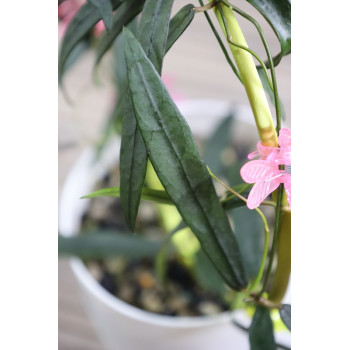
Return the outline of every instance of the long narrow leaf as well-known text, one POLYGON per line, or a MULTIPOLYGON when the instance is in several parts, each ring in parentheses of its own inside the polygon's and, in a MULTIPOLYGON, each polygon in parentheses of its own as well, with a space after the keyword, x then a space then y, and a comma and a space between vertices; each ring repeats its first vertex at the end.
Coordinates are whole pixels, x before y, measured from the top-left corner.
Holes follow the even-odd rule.
POLYGON ((110 256, 122 255, 130 258, 153 257, 157 253, 160 248, 162 243, 149 240, 137 235, 133 235, 129 233, 124 234, 112 232, 99 232, 95 233, 88 233, 70 237, 58 236, 58 252, 60 256, 78 256, 82 258, 104 258, 110 256))
POLYGON ((108 31, 111 29, 112 22, 113 16, 113 10, 111 0, 89 0, 99 11, 105 26, 108 31))
MULTIPOLYGON (((120 155, 121 191, 121 203, 125 219, 130 229, 133 230, 134 228, 146 172, 148 159, 147 152, 142 136, 137 126, 129 90, 126 94, 123 120, 122 139, 120 155)), ((147 0, 144 6, 138 30, 138 37, 142 47, 158 72, 161 72, 163 58, 165 54, 165 48, 168 35, 169 21, 173 0, 147 0)))
MULTIPOLYGON (((141 198, 145 200, 147 200, 163 204, 175 205, 174 204, 165 191, 152 189, 143 187, 142 191, 141 198)), ((106 188, 99 190, 93 192, 87 195, 82 197, 86 199, 90 198, 99 197, 120 197, 120 187, 112 187, 110 188, 106 188)))
POLYGON ((132 231, 134 228, 142 190, 144 184, 148 157, 146 148, 141 134, 137 126, 136 120, 129 90, 127 90, 125 100, 123 120, 122 135, 120 154, 120 175, 121 197, 121 204, 124 217, 127 224, 132 231))
POLYGON ((136 118, 148 151, 151 162, 162 184, 179 211, 185 222, 192 230, 200 241, 203 249, 229 286, 236 290, 240 290, 247 285, 247 279, 238 245, 229 223, 228 219, 218 199, 210 176, 204 164, 201 160, 198 149, 188 126, 186 122, 169 95, 157 72, 145 54, 137 40, 128 29, 124 29, 125 45, 125 54, 129 85, 136 118))
POLYGON ((264 227, 260 217, 256 211, 248 209, 246 206, 236 209, 231 212, 231 216, 233 220, 237 239, 242 252, 243 259, 246 267, 248 276, 250 279, 254 279, 258 274, 261 261, 263 254, 263 249, 264 227))
POLYGON ((221 155, 224 149, 229 145, 231 134, 231 127, 233 120, 233 113, 224 118, 221 122, 208 140, 205 145, 205 149, 203 154, 203 158, 206 164, 208 165, 212 172, 218 176, 223 176, 224 166, 222 160, 221 155))
POLYGON ((169 31, 166 46, 166 51, 167 53, 176 41, 183 33, 192 21, 194 17, 195 13, 194 9, 194 5, 189 4, 181 8, 175 16, 171 19, 169 27, 169 31))
POLYGON ((252 323, 249 329, 250 350, 276 350, 276 344, 274 339, 273 326, 272 321, 270 316, 270 312, 268 308, 260 306, 257 306, 253 318, 252 323))
MULTIPOLYGON (((58 74, 59 82, 61 82, 63 75, 66 62, 70 54, 74 48, 88 33, 99 20, 101 20, 101 15, 97 8, 91 3, 87 2, 88 3, 84 4, 74 17, 71 22, 66 32, 61 45, 58 63, 58 74)), ((112 3, 113 10, 117 9, 122 4, 124 0, 113 0, 112 3)))
POLYGON ((109 32, 105 32, 102 36, 97 49, 95 66, 97 66, 100 61, 104 55, 111 46, 121 31, 123 27, 127 25, 134 17, 140 13, 144 4, 145 0, 124 0, 113 18, 113 23, 111 28, 109 32))
MULTIPOLYGON (((117 102, 116 111, 118 108, 118 113, 112 113, 110 120, 107 121, 106 130, 97 148, 96 157, 98 157, 108 140, 115 133, 111 132, 110 133, 119 117, 119 107, 122 103, 122 110, 124 110, 124 102, 126 98, 124 88, 125 88, 126 72, 126 67, 124 72, 124 66, 125 66, 123 49, 121 49, 123 45, 122 41, 123 37, 119 35, 117 39, 116 45, 114 45, 114 54, 116 58, 115 61, 118 63, 115 68, 115 74, 119 90, 121 94, 117 102)), ((166 52, 168 52, 173 45, 186 29, 194 18, 195 11, 193 9, 194 5, 190 4, 183 7, 171 20, 169 26, 169 30, 166 47, 166 52)), ((136 27, 136 23, 135 19, 128 24, 128 28, 134 32, 134 27, 136 27)))
POLYGON ((280 53, 273 58, 275 66, 280 62, 283 56, 288 55, 291 51, 291 4, 289 0, 247 0, 250 4, 254 6, 264 17, 270 25, 273 30, 278 38, 280 43, 281 49, 280 53))

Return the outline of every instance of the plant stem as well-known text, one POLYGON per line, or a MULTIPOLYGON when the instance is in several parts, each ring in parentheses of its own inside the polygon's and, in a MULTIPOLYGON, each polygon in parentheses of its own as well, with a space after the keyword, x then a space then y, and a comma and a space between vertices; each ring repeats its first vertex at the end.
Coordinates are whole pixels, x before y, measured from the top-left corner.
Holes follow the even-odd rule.
POLYGON ((269 292, 269 300, 275 303, 281 303, 285 293, 288 286, 291 268, 291 217, 290 213, 284 213, 282 217, 280 229, 278 236, 277 249, 277 264, 276 268, 272 282, 271 288, 269 292))
MULTIPOLYGON (((263 145, 271 147, 277 147, 278 145, 277 135, 266 96, 261 82, 253 59, 250 53, 242 49, 230 44, 230 48, 236 62, 242 81, 247 93, 254 116, 261 141, 263 145)), ((232 37, 232 41, 244 47, 248 47, 246 41, 239 25, 232 10, 226 7, 222 8, 223 15, 227 23, 228 33, 229 37, 232 37)), ((218 4, 213 8, 224 33, 226 32, 218 4)))
POLYGON ((201 5, 201 7, 194 7, 194 11, 197 12, 204 12, 208 10, 209 10, 215 6, 215 2, 207 3, 209 4, 204 5, 202 1, 200 1, 201 5))
MULTIPOLYGON (((242 80, 239 73, 237 69, 230 58, 228 53, 222 41, 213 24, 207 12, 205 10, 204 14, 215 36, 224 54, 227 61, 234 73, 241 82, 242 82, 242 80)), ((203 7, 203 1, 201 0, 199 0, 200 3, 203 7)))
MULTIPOLYGON (((269 66, 271 71, 272 85, 273 85, 272 90, 274 94, 276 113, 276 120, 277 124, 276 129, 278 136, 281 125, 281 107, 278 94, 277 83, 275 69, 273 59, 266 39, 264 35, 261 27, 257 21, 242 10, 231 4, 225 0, 220 1, 226 6, 238 13, 245 18, 251 22, 256 28, 259 34, 262 41, 268 58, 269 66)), ((267 66, 264 65, 261 65, 265 72, 267 66)))
POLYGON ((262 288, 257 297, 261 297, 264 292, 266 289, 269 278, 272 268, 272 266, 274 258, 274 254, 276 249, 277 239, 280 227, 281 213, 282 200, 283 194, 283 184, 281 184, 278 189, 277 192, 277 196, 275 212, 275 217, 274 232, 271 250, 270 252, 269 261, 262 288))
POLYGON ((270 79, 267 69, 261 58, 252 50, 248 48, 233 41, 229 35, 229 33, 226 20, 222 9, 220 5, 218 3, 218 9, 219 9, 225 30, 226 36, 228 43, 246 51, 256 58, 261 65, 264 71, 269 87, 273 90, 273 86, 270 79))

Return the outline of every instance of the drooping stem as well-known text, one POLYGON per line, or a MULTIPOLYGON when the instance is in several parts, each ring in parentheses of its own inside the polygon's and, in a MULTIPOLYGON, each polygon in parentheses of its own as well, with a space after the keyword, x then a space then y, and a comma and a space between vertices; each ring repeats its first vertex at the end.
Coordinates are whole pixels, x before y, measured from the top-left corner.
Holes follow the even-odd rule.
POLYGON ((272 283, 269 293, 269 300, 275 303, 281 303, 287 289, 289 281, 291 268, 291 213, 283 213, 282 215, 280 229, 278 236, 277 249, 277 264, 272 283))
POLYGON ((277 239, 280 228, 281 216, 282 199, 283 195, 283 185, 281 184, 278 189, 277 191, 277 195, 275 213, 275 217, 274 232, 272 244, 269 256, 269 261, 266 272, 263 282, 263 286, 261 290, 258 295, 259 298, 265 291, 266 290, 270 275, 274 258, 277 243, 277 239))
MULTIPOLYGON (((266 39, 259 23, 252 17, 237 7, 231 4, 225 0, 221 0, 222 3, 242 16, 251 22, 256 28, 263 43, 267 56, 271 73, 272 83, 273 87, 272 88, 274 95, 276 114, 276 123, 277 121, 276 130, 278 136, 281 125, 281 117, 282 117, 280 101, 279 100, 277 84, 275 69, 272 55, 266 39)), ((265 72, 266 68, 265 65, 261 65, 265 72)))
POLYGON ((229 33, 226 20, 224 14, 223 16, 223 11, 220 5, 218 5, 218 8, 220 12, 223 23, 225 29, 227 40, 230 44, 239 48, 246 51, 256 58, 261 65, 264 71, 269 87, 273 90, 273 86, 270 79, 267 69, 262 59, 252 50, 248 48, 233 41, 229 35, 229 33))
MULTIPOLYGON (((227 61, 234 73, 241 82, 242 82, 240 75, 237 69, 233 63, 222 41, 213 24, 207 12, 205 10, 204 14, 215 36, 224 54, 227 61)), ((203 7, 203 1, 201 0, 199 0, 200 3, 203 7)))
MULTIPOLYGON (((272 118, 271 113, 265 93, 253 59, 250 53, 236 46, 229 44, 231 50, 236 63, 252 109, 260 138, 263 145, 271 147, 278 147, 277 135, 272 118)), ((226 7, 222 8, 222 12, 227 24, 227 34, 221 15, 219 8, 220 4, 216 4, 214 10, 224 33, 231 37, 232 41, 244 47, 248 47, 247 43, 240 27, 232 10, 226 7)))

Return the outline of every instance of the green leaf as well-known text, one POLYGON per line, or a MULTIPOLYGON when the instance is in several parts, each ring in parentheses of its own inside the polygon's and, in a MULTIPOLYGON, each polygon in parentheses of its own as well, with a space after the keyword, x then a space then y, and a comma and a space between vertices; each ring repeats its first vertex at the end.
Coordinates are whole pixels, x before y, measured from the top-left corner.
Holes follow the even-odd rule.
POLYGON ((183 33, 192 21, 194 17, 195 13, 194 9, 194 5, 189 4, 181 8, 177 14, 171 19, 169 27, 169 31, 166 46, 166 52, 168 52, 173 45, 177 40, 183 33))
POLYGON ((248 209, 245 204, 245 206, 236 209, 231 212, 231 216, 233 220, 236 235, 242 254, 244 263, 246 267, 248 276, 251 280, 257 276, 262 258, 263 253, 263 249, 264 227, 260 217, 256 211, 248 209))
POLYGON ((254 315, 251 326, 250 326, 249 330, 250 350, 277 350, 274 338, 273 327, 269 309, 261 306, 257 306, 254 315))
POLYGON ((90 42, 89 38, 85 37, 84 37, 73 49, 67 59, 63 68, 63 70, 62 75, 66 73, 78 60, 89 48, 90 46, 90 42))
POLYGON ((291 305, 289 304, 282 304, 281 308, 279 310, 280 316, 282 320, 288 329, 291 330, 291 305))
MULTIPOLYGON (((120 156, 120 173, 121 195, 121 204, 125 220, 131 230, 135 229, 134 228, 147 168, 147 151, 140 131, 137 126, 129 90, 126 93, 123 121, 122 138, 120 156)), ((146 0, 138 30, 138 37, 143 49, 153 64, 156 70, 160 73, 162 66, 162 61, 165 54, 165 48, 167 40, 170 16, 173 0, 146 0)))
POLYGON ((161 73, 163 59, 165 52, 168 35, 171 10, 174 0, 146 0, 139 25, 137 37, 140 44, 151 62, 159 74, 161 73))
POLYGON ((136 118, 148 151, 149 157, 156 172, 162 184, 179 211, 183 219, 200 241, 203 249, 229 286, 236 290, 242 290, 247 284, 247 279, 238 245, 229 223, 228 219, 218 199, 210 176, 204 163, 200 158, 199 152, 188 125, 169 95, 159 75, 145 54, 137 40, 128 29, 124 29, 125 43, 125 55, 129 85, 136 118))
POLYGON ((97 49, 95 67, 96 67, 104 55, 111 46, 116 38, 120 33, 123 27, 127 25, 134 17, 140 13, 143 7, 145 0, 124 0, 122 4, 116 13, 113 18, 113 23, 111 28, 109 32, 104 32, 101 38, 97 49))
POLYGON ((105 26, 108 31, 111 29, 113 17, 113 10, 111 0, 87 0, 91 3, 98 9, 103 21, 105 26))
POLYGON ((122 135, 120 154, 120 175, 121 197, 121 204, 124 217, 129 229, 134 230, 142 189, 144 185, 148 157, 146 148, 140 131, 137 127, 136 119, 129 90, 127 90, 125 99, 123 120, 122 135))
POLYGON ((209 167, 214 174, 218 176, 222 175, 224 170, 224 166, 221 159, 221 155, 224 149, 229 145, 231 134, 231 127, 233 119, 233 114, 230 114, 221 122, 208 140, 205 145, 205 149, 203 154, 203 158, 205 162, 209 167))
MULTIPOLYGON (((88 33, 97 23, 102 18, 97 8, 91 3, 87 2, 88 3, 84 4, 74 17, 71 22, 66 32, 61 45, 60 50, 58 64, 58 74, 59 82, 61 82, 63 75, 66 62, 70 54, 74 48, 88 33)), ((112 5, 114 10, 118 8, 122 4, 124 0, 113 0, 112 5)))
POLYGON ((222 278, 209 259, 201 248, 196 255, 194 271, 198 282, 205 288, 221 296, 225 291, 225 287, 224 282, 222 278))
MULTIPOLYGON (((104 126, 101 137, 95 148, 95 160, 99 159, 101 153, 112 136, 121 135, 122 131, 125 98, 126 98, 127 83, 126 70, 126 65, 124 57, 123 38, 120 34, 116 40, 112 48, 113 59, 114 65, 113 64, 114 78, 118 93, 113 109, 108 118, 104 126)), ((126 26, 135 33, 137 29, 137 18, 135 18, 126 26)))
POLYGON ((70 237, 58 236, 58 251, 60 256, 78 256, 81 258, 104 258, 110 256, 122 255, 130 258, 153 257, 157 253, 161 246, 161 242, 151 241, 139 236, 128 233, 118 233, 105 231, 107 232, 102 232, 86 233, 70 237))
MULTIPOLYGON (((174 204, 165 191, 152 189, 143 187, 142 190, 141 197, 142 199, 151 201, 156 202, 161 204, 165 204, 174 205, 174 204)), ((88 195, 81 197, 85 199, 97 197, 120 197, 120 187, 112 187, 110 188, 106 188, 99 190, 93 192, 88 195)))
MULTIPOLYGON (((280 53, 276 56, 273 59, 275 66, 280 62, 283 56, 288 55, 291 51, 291 5, 289 0, 246 0, 260 12, 270 25, 273 30, 278 38, 280 43, 281 49, 280 53)), ((266 66, 269 67, 268 62, 265 62, 266 66)))

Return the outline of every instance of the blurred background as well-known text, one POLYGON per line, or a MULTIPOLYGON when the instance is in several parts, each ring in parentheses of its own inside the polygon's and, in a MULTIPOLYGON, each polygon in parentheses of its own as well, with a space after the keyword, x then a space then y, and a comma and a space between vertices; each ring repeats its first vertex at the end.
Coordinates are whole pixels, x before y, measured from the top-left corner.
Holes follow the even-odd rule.
MULTIPOLYGON (((97 71, 97 76, 93 79, 93 68, 95 55, 92 49, 82 55, 76 63, 66 72, 63 81, 67 93, 71 101, 67 102, 60 88, 58 93, 59 117, 58 139, 59 179, 58 187, 59 197, 65 178, 83 150, 90 145, 98 141, 105 123, 115 101, 115 89, 112 77, 113 65, 110 53, 104 57, 97 71)), ((249 105, 242 85, 234 75, 225 58, 213 34, 203 13, 197 13, 191 24, 165 57, 162 76, 172 93, 181 99, 211 98, 230 101, 234 105, 249 105)), ((58 349, 103 349, 82 307, 75 279, 71 272, 67 259, 60 259, 58 266, 58 349)), ((279 94, 284 106, 286 117, 284 125, 290 127, 290 108, 291 104, 290 93, 290 56, 283 59, 276 69, 279 94)), ((278 54, 279 44, 273 32, 257 11, 243 0, 233 2, 239 7, 254 16, 262 26, 273 54, 278 54)), ((238 17, 247 41, 250 48, 265 58, 263 46, 255 29, 250 23, 238 17)), ((190 1, 174 0, 173 15, 190 1)), ((60 22, 58 44, 60 43, 65 23, 60 22)), ((200 5, 194 0, 195 7, 200 5)), ((211 16, 216 25, 216 18, 211 16)), ((74 3, 84 3, 84 1, 77 1, 74 3)))

